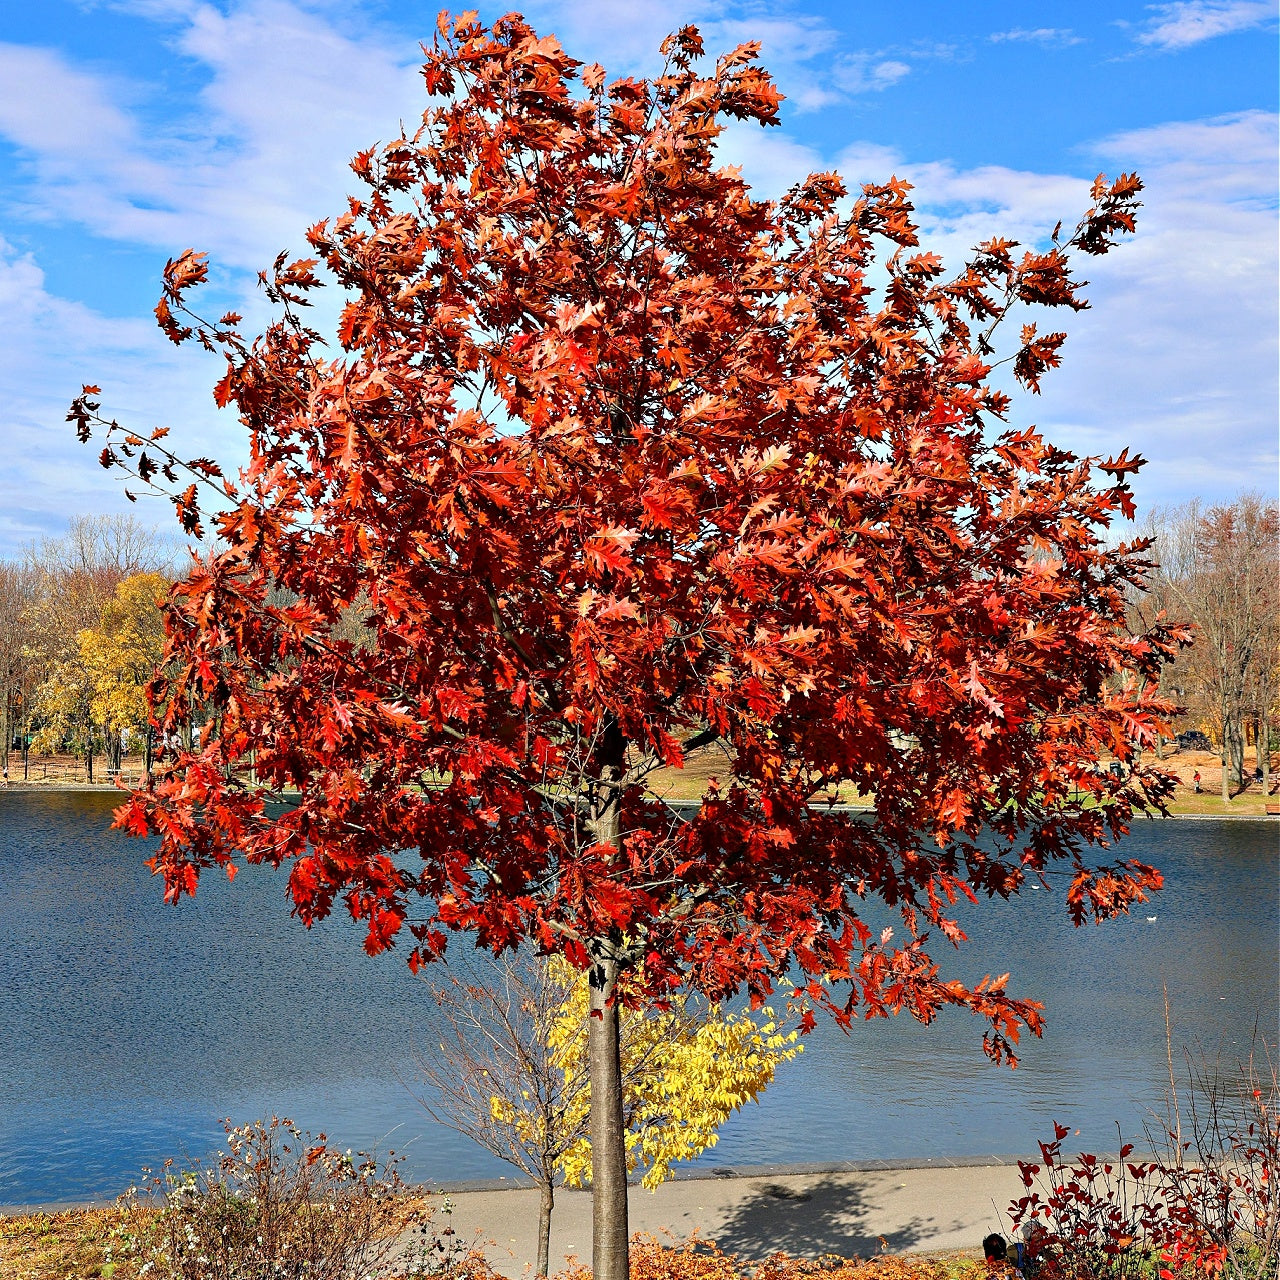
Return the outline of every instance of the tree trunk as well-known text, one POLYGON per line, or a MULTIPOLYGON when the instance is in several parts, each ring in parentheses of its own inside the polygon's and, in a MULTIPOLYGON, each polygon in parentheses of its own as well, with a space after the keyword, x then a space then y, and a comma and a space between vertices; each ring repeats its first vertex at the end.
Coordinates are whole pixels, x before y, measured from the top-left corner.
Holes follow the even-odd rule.
POLYGON ((1224 706, 1222 718, 1222 730, 1221 753, 1222 768, 1221 777, 1221 798, 1225 804, 1231 800, 1230 790, 1230 769, 1229 765, 1230 757, 1230 716, 1224 706))
POLYGON ((554 1200, 554 1192, 553 1183, 549 1175, 540 1185, 540 1200, 536 1275, 545 1279, 549 1274, 550 1248, 550 1230, 554 1200))
POLYGON ((620 1054, 618 1005, 611 1000, 618 975, 617 961, 607 957, 592 965, 591 975, 588 1044, 591 1097, 590 1118, 592 1169, 593 1253, 593 1280, 629 1280, 627 1178, 620 1054))
POLYGON ((145 730, 143 748, 144 755, 143 768, 143 781, 149 783, 153 764, 153 730, 149 723, 145 730))
MULTIPOLYGON (((619 937, 605 937, 592 943, 589 979, 588 1054, 590 1098, 590 1135, 592 1160, 593 1280, 629 1280, 627 1173, 623 1090, 621 1077, 619 1008, 614 998, 621 965, 616 949, 619 937)), ((596 752, 602 786, 592 799, 591 828, 597 841, 623 851, 620 804, 627 757, 627 742, 615 717, 605 716, 596 752)))
POLYGON ((1257 746, 1259 754, 1259 761, 1262 772, 1262 789, 1264 797, 1270 794, 1270 743, 1271 729, 1269 716, 1264 713, 1260 718, 1257 746))

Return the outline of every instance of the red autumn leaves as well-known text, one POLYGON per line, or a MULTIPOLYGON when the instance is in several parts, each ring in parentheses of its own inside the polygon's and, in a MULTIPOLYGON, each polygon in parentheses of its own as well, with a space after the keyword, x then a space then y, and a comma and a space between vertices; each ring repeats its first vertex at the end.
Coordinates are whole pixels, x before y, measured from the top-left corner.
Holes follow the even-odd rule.
MULTIPOLYGON (((1125 627, 1125 593, 1143 581, 1145 545, 1108 542, 1109 522, 1131 507, 1125 455, 1099 472, 1025 428, 1006 427, 1010 400, 988 382, 1002 318, 1014 306, 1082 307, 1070 255, 1103 252, 1132 227, 1138 180, 1099 181, 1080 225, 1042 253, 992 238, 953 276, 918 243, 906 184, 893 180, 849 194, 836 174, 815 174, 778 201, 758 200, 714 151, 724 117, 774 125, 780 97, 746 45, 704 71, 691 28, 666 41, 666 71, 654 81, 609 80, 511 17, 444 25, 424 71, 433 102, 417 132, 355 158, 360 194, 307 234, 316 258, 277 262, 263 282, 281 317, 256 341, 195 317, 186 301, 206 270, 193 252, 170 263, 158 319, 175 342, 194 338, 226 358, 216 397, 240 413, 251 459, 238 483, 197 458, 191 487, 172 495, 185 528, 197 528, 201 488, 220 537, 169 600, 169 657, 153 691, 157 715, 170 727, 194 715, 203 727, 177 767, 127 803, 121 820, 162 837, 156 864, 176 895, 201 867, 291 860, 295 910, 309 923, 343 898, 377 951, 411 932, 414 963, 439 952, 455 928, 493 949, 528 941, 588 966, 606 947, 638 996, 690 985, 712 996, 794 982, 844 1017, 906 1010, 926 1020, 951 1003, 990 1020, 989 1051, 1002 1057, 1039 1009, 994 982, 971 988, 940 975, 922 935, 959 936, 950 907, 960 897, 1016 893, 1026 879, 1064 872, 1076 918, 1112 915, 1159 880, 1150 867, 1092 861, 1087 851, 1169 796, 1170 780, 1136 755, 1166 711, 1152 679, 1184 636, 1163 626, 1136 638, 1125 627), (717 740, 726 754, 718 784, 679 818, 649 788, 654 772, 717 740), (326 346, 302 316, 323 272, 345 292, 336 345, 326 346), (862 919, 868 897, 902 913, 905 939, 896 946, 862 919), (813 806, 843 786, 874 806, 867 821, 813 806)), ((1027 325, 1008 356, 1031 391, 1060 359, 1062 336, 1027 325)), ((101 418, 89 388, 71 412, 83 435, 101 418)), ((106 458, 137 472, 141 440, 106 458)), ((145 446, 172 468, 167 444, 145 446)))

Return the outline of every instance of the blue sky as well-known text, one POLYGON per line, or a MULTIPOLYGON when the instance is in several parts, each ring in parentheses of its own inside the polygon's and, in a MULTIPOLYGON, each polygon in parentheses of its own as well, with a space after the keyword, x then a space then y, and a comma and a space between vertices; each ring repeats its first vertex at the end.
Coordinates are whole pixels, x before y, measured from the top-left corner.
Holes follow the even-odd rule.
MULTIPOLYGON (((530 0, 523 12, 576 56, 624 74, 651 71, 660 37, 688 20, 700 24, 711 52, 757 38, 787 100, 781 130, 733 129, 722 148, 762 192, 773 195, 810 170, 837 167, 854 183, 899 175, 914 182, 927 244, 957 264, 968 247, 996 232, 1032 242, 1085 208, 1087 179, 1137 168, 1149 185, 1138 238, 1110 258, 1088 263, 1094 309, 1071 321, 1064 366, 1016 416, 1039 424, 1055 442, 1089 453, 1136 447, 1152 461, 1136 484, 1144 506, 1277 488, 1277 26, 1274 0, 1188 0, 1160 5, 672 0, 530 0)), ((124 509, 118 484, 74 438, 62 415, 81 381, 101 383, 107 408, 140 428, 167 424, 191 450, 235 462, 242 451, 238 426, 212 406, 213 361, 165 342, 150 317, 164 260, 190 245, 210 251, 218 300, 263 320, 253 281, 280 248, 302 251, 302 228, 342 207, 349 155, 416 119, 423 107, 417 43, 432 33, 437 5, 367 0, 0 0, 0 439, 0 556, 64 527, 68 514, 124 509)), ((145 520, 167 521, 165 509, 137 508, 145 520)))

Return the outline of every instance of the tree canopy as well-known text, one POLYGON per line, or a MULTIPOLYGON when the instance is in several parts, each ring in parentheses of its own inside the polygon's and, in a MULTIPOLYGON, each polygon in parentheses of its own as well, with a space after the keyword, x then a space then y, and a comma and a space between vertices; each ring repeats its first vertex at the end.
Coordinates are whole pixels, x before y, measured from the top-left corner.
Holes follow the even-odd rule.
POLYGON ((375 953, 409 934, 412 965, 441 955, 453 930, 494 951, 528 942, 590 973, 598 1022, 615 1001, 800 986, 841 1019, 963 1006, 988 1019, 987 1051, 1001 1059, 1040 1010, 996 978, 971 986, 941 973, 928 939, 963 940, 949 910, 958 897, 1008 896, 1061 870, 1075 921, 1112 916, 1161 881, 1153 868, 1091 851, 1164 802, 1172 781, 1137 753, 1169 710, 1155 679, 1184 636, 1162 622, 1131 635, 1124 594, 1148 572, 1144 541, 1110 542, 1111 522, 1134 511, 1127 481, 1141 459, 1073 457, 1022 423, 991 375, 998 361, 1031 393, 1059 359, 1063 333, 1039 334, 1027 309, 1085 307, 1072 256, 1103 254, 1134 227, 1138 178, 1098 179, 1079 225, 1028 249, 993 237, 955 272, 919 246, 907 184, 894 179, 850 193, 836 173, 813 174, 777 201, 757 199, 715 150, 725 119, 776 125, 780 98, 749 43, 708 65, 693 27, 670 36, 655 80, 609 79, 512 15, 490 25, 444 17, 423 71, 432 104, 417 131, 354 157, 361 193, 307 234, 316 257, 278 261, 262 282, 280 317, 256 340, 191 309, 207 264, 191 250, 168 264, 158 320, 175 343, 194 339, 226 359, 215 393, 245 424, 250 460, 239 478, 103 421, 94 387, 71 407, 81 436, 108 427, 103 459, 170 493, 184 528, 199 533, 210 489, 219 542, 191 568, 166 605, 170 650, 154 703, 176 724, 197 704, 213 710, 195 746, 119 811, 130 832, 158 835, 168 896, 194 892, 202 868, 290 861, 293 908, 308 925, 343 899, 375 953), (646 780, 718 740, 727 764, 699 802, 677 816, 646 780), (324 272, 346 298, 333 346, 305 319, 324 272), (823 801, 853 786, 872 810, 856 822, 823 801), (863 918, 868 898, 899 911, 901 930, 873 930, 863 918), (364 630, 357 644, 335 628, 358 605, 364 630), (1021 334, 999 354, 999 323, 1012 314, 1021 334))

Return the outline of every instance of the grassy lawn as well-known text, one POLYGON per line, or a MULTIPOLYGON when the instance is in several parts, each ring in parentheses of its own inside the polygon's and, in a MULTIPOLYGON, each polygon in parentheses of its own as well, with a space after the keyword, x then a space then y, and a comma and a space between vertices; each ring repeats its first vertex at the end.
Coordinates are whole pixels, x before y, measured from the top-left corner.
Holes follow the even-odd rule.
MULTIPOLYGON (((1259 816, 1264 814, 1267 801, 1258 782, 1251 782, 1245 791, 1224 804, 1220 796, 1221 764, 1217 757, 1205 752, 1181 752, 1168 757, 1161 763, 1179 777, 1180 784, 1170 808, 1173 816, 1259 816), (1201 793, 1194 790, 1194 773, 1201 772, 1201 793)), ((713 776, 727 782, 730 775, 728 754, 718 743, 687 758, 684 769, 662 769, 649 776, 649 785, 656 794, 673 801, 700 799, 713 776)), ((840 803, 855 805, 871 803, 851 785, 841 787, 840 803)), ((1279 759, 1273 761, 1271 801, 1276 801, 1280 777, 1279 759)), ((1253 764, 1251 751, 1247 764, 1253 764)))
POLYGON ((77 1209, 54 1213, 22 1214, 0 1218, 0 1274, 8 1280, 50 1280, 71 1276, 76 1280, 136 1280, 138 1269, 127 1257, 117 1256, 127 1253, 119 1233, 125 1220, 121 1210, 113 1206, 94 1209, 77 1209))
MULTIPOLYGON (((1176 816, 1211 816, 1215 817, 1260 816, 1264 814, 1268 800, 1274 803, 1278 799, 1277 790, 1280 785, 1279 760, 1273 756, 1271 763, 1271 795, 1264 796, 1260 782, 1250 781, 1244 791, 1224 803, 1221 797, 1222 768, 1220 759, 1209 751, 1182 751, 1169 756, 1161 763, 1179 777, 1180 785, 1169 810, 1176 816), (1201 776, 1201 792, 1197 794, 1194 787, 1194 775, 1198 770, 1201 776)), ((1246 755, 1246 772, 1251 773, 1254 762, 1254 754, 1251 748, 1246 755)))
MULTIPOLYGON (((1182 788, 1169 808, 1172 816, 1234 817, 1245 816, 1263 816, 1266 811, 1267 799, 1262 794, 1260 788, 1249 790, 1224 803, 1219 794, 1195 794, 1191 788, 1182 788)), ((1274 804, 1277 798, 1274 793, 1269 800, 1274 804)))

